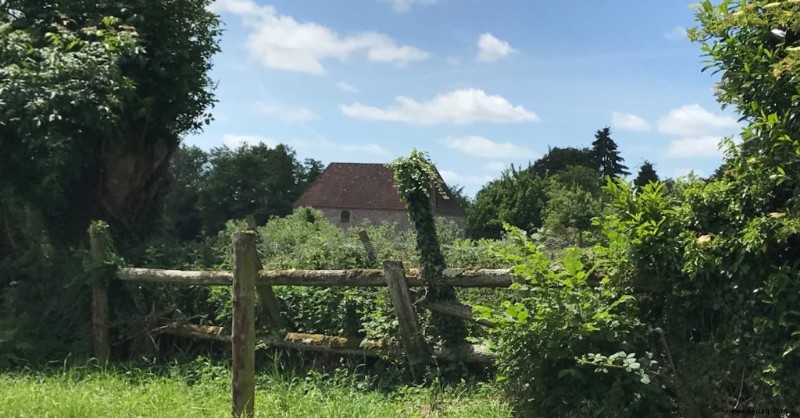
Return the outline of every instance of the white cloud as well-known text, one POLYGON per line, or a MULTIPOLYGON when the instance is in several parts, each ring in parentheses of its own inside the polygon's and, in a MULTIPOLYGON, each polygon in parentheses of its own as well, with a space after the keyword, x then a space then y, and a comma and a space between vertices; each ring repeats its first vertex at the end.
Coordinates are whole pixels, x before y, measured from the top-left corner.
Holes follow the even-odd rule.
POLYGON ((349 93, 357 93, 360 91, 356 87, 350 84, 343 82, 337 82, 335 86, 342 91, 349 93))
POLYGON ((477 46, 479 50, 477 57, 478 60, 482 61, 491 62, 499 60, 516 51, 512 48, 508 42, 499 39, 487 32, 480 35, 477 42, 477 46))
POLYGON ((237 148, 243 145, 253 146, 262 143, 268 146, 273 147, 279 144, 280 142, 266 137, 251 135, 241 135, 225 134, 223 137, 223 144, 231 148, 237 148))
POLYGON ((634 114, 618 112, 612 112, 611 123, 613 127, 623 130, 638 131, 647 131, 651 127, 649 123, 641 117, 634 114))
POLYGON ((385 156, 390 153, 379 145, 370 143, 336 142, 325 139, 303 139, 277 140, 261 136, 253 135, 243 135, 225 134, 223 137, 223 143, 230 148, 237 148, 243 145, 254 146, 260 144, 264 144, 270 147, 274 147, 282 143, 288 145, 297 150, 308 150, 312 151, 327 150, 338 152, 377 155, 385 156))
POLYGON ((730 134, 737 130, 738 124, 733 117, 721 114, 715 114, 708 111, 698 104, 686 105, 670 111, 667 116, 659 120, 657 124, 659 132, 684 137, 704 137, 730 134))
POLYGON ((211 6, 211 10, 218 13, 228 12, 241 17, 245 26, 251 29, 245 42, 246 49, 266 67, 284 70, 302 72, 318 75, 326 73, 323 60, 336 59, 343 61, 354 55, 364 55, 368 61, 405 66, 410 62, 422 60, 428 57, 428 53, 412 46, 397 45, 393 39, 386 35, 375 32, 360 32, 345 36, 341 36, 330 28, 311 22, 299 22, 289 16, 280 15, 272 6, 260 6, 252 0, 216 0, 211 6))
POLYGON ((226 12, 252 19, 267 18, 275 14, 276 12, 273 6, 260 6, 255 1, 249 0, 215 0, 210 6, 210 10, 216 13, 221 13, 226 12))
POLYGON ((501 172, 507 168, 508 168, 509 164, 502 162, 494 161, 496 162, 491 162, 487 163, 482 166, 482 170, 488 172, 497 172, 497 173, 501 172))
POLYGON ((256 111, 262 114, 275 117, 284 122, 291 123, 304 122, 317 119, 317 115, 313 110, 303 107, 295 107, 287 106, 275 103, 262 103, 260 102, 255 104, 256 111))
POLYGON ((719 144, 723 137, 733 134, 739 128, 738 123, 733 117, 722 114, 713 114, 696 103, 671 110, 665 117, 660 119, 657 124, 658 131, 662 133, 677 136, 670 142, 666 155, 672 158, 720 158, 723 153, 719 148, 719 144))
POLYGON ((704 136, 702 137, 685 137, 674 140, 670 142, 668 150, 668 156, 674 158, 703 158, 720 157, 722 154, 718 147, 722 137, 716 136, 704 136))
POLYGON ((429 5, 435 4, 439 0, 380 0, 381 2, 391 4, 396 12, 404 12, 409 10, 414 4, 429 5))
POLYGON ((381 108, 355 103, 351 105, 345 105, 341 107, 343 114, 350 117, 373 120, 400 122, 415 125, 430 125, 448 123, 460 125, 480 122, 497 123, 510 123, 533 122, 540 120, 537 115, 521 106, 514 106, 506 99, 497 95, 487 95, 483 90, 475 89, 461 89, 437 96, 431 100, 424 102, 418 102, 410 98, 401 96, 396 97, 396 106, 388 108, 381 108))
POLYGON ((465 154, 486 158, 503 159, 511 159, 530 160, 535 158, 535 153, 529 149, 509 142, 503 143, 496 142, 479 136, 470 136, 461 138, 447 138, 442 141, 447 147, 465 154))
POLYGON ((388 151, 379 145, 371 143, 338 142, 322 139, 314 140, 291 140, 286 142, 292 147, 302 151, 304 149, 316 152, 323 149, 332 151, 348 153, 357 153, 375 155, 389 155, 388 151))
POLYGON ((494 177, 490 176, 462 175, 450 170, 441 170, 440 173, 445 181, 449 186, 458 185, 482 185, 494 179, 494 177))
POLYGON ((664 38, 668 40, 675 41, 680 41, 688 39, 687 29, 682 26, 677 26, 672 29, 664 34, 664 38))

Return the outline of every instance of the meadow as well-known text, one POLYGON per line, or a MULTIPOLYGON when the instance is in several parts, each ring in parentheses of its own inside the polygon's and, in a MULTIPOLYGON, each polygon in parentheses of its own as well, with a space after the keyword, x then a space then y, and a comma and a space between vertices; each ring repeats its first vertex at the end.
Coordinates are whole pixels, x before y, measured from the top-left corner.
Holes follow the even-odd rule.
MULTIPOLYGON (((200 359, 193 367, 139 368, 132 366, 117 366, 105 368, 94 365, 69 366, 65 368, 0 374, 0 417, 55 417, 59 418, 124 417, 230 417, 230 370, 225 366, 212 364, 200 359)), ((387 390, 373 387, 374 382, 354 374, 333 376, 316 373, 302 375, 273 371, 262 371, 257 377, 256 392, 256 417, 510 417, 511 411, 491 385, 464 382, 453 385, 400 386, 387 390)))

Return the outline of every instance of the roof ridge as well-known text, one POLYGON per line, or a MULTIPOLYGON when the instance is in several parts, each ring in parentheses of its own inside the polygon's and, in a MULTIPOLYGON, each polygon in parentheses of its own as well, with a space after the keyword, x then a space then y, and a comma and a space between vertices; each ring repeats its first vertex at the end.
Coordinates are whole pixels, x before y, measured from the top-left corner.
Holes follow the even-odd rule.
MULTIPOLYGON (((294 203, 294 207, 304 206, 317 207, 363 209, 373 209, 405 211, 405 205, 402 201, 397 190, 392 168, 380 163, 363 163, 331 162, 316 179, 294 203)), ((443 201, 437 201, 437 212, 444 214, 463 215, 465 209, 451 199, 443 201)), ((446 194, 451 196, 450 187, 445 187, 446 194)), ((440 179, 441 175, 437 170, 440 179)))
POLYGON ((375 163, 355 162, 332 162, 328 164, 331 165, 335 164, 340 165, 379 165, 386 166, 386 163, 375 163))

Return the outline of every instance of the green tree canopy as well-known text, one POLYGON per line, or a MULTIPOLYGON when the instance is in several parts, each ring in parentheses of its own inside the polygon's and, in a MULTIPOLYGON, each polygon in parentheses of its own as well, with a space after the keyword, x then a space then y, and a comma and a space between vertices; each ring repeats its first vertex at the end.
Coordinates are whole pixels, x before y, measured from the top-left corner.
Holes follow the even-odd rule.
POLYGON ((273 148, 263 144, 252 146, 244 146, 234 149, 224 147, 213 149, 208 156, 208 166, 199 189, 198 206, 204 231, 208 233, 215 233, 223 227, 228 220, 244 218, 249 215, 253 216, 257 224, 264 224, 271 216, 284 216, 292 213, 292 204, 306 188, 322 172, 322 165, 319 161, 307 160, 303 163, 298 162, 294 151, 286 145, 280 144, 273 148))
MULTIPOLYGON (((63 359, 68 353, 86 353, 89 295, 87 284, 98 279, 95 269, 86 267, 83 248, 91 220, 104 220, 114 228, 117 248, 123 251, 147 236, 160 219, 157 215, 166 188, 169 159, 184 135, 197 131, 210 119, 209 110, 214 103, 213 83, 209 76, 212 55, 218 50, 219 17, 207 10, 210 0, 145 0, 113 1, 0 0, 0 294, 0 335, 11 336, 12 345, 0 344, 0 362, 23 355, 31 361, 36 353, 63 359)), ((123 323, 118 316, 133 311, 135 290, 127 288, 116 294, 111 316, 114 324, 123 323)))
POLYGON ((204 188, 208 176, 209 162, 209 154, 195 146, 181 146, 176 150, 171 159, 169 171, 169 191, 165 198, 163 216, 166 225, 169 229, 168 234, 173 234, 180 240, 191 240, 199 237, 202 231, 202 218, 199 206, 200 191, 204 188))
POLYGON ((549 149, 547 153, 539 159, 534 162, 527 170, 535 175, 544 176, 550 175, 565 170, 571 166, 582 166, 596 169, 596 163, 592 149, 587 148, 560 147, 554 147, 549 149))
POLYGON ((574 166, 570 166, 550 177, 551 183, 556 183, 566 187, 578 187, 594 195, 599 194, 603 184, 601 179, 598 175, 596 170, 583 166, 578 165, 574 166))
POLYGON ((209 0, 176 0, 92 1, 7 0, 0 3, 0 184, 0 211, 8 216, 20 215, 16 208, 27 207, 26 213, 41 212, 46 229, 63 241, 83 238, 91 218, 102 218, 131 231, 145 232, 152 223, 157 201, 162 194, 169 158, 183 134, 196 131, 209 119, 208 108, 213 104, 212 81, 208 76, 219 33, 217 16, 207 10, 209 0))
POLYGON ((599 170, 600 174, 604 177, 608 176, 613 177, 617 177, 630 174, 627 170, 628 167, 622 164, 624 160, 619 154, 616 144, 611 137, 611 131, 608 126, 599 130, 595 134, 595 140, 592 144, 592 152, 595 159, 595 165, 599 170))
POLYGON ((546 190, 547 200, 542 212, 543 226, 549 234, 564 238, 570 243, 583 246, 584 232, 589 230, 592 225, 592 219, 600 213, 602 208, 602 202, 597 195, 575 183, 567 185, 551 179, 546 190))
POLYGON ((488 183, 476 195, 472 203, 468 208, 466 218, 466 232, 470 237, 499 238, 503 232, 503 223, 507 223, 529 231, 540 226, 542 221, 541 213, 545 200, 545 189, 546 181, 541 177, 534 175, 528 170, 517 170, 513 166, 502 173, 501 177, 488 183))
POLYGON ((660 180, 651 162, 645 160, 642 164, 636 177, 633 182, 635 186, 640 188, 646 185, 651 182, 657 182, 660 180))
POLYGON ((530 232, 542 226, 544 218, 543 211, 548 200, 546 190, 551 182, 567 187, 578 187, 594 196, 600 192, 601 180, 595 167, 590 149, 564 148, 551 148, 547 154, 526 168, 519 169, 512 166, 503 172, 499 178, 488 183, 477 193, 472 203, 468 208, 466 219, 466 231, 468 236, 475 238, 499 238, 504 232, 503 224, 506 223, 530 232))

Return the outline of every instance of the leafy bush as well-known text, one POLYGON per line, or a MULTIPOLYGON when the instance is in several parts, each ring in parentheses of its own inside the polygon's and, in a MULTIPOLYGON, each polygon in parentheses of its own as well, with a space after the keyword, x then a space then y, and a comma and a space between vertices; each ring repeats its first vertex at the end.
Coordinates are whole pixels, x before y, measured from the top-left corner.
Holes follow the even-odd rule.
POLYGON ((697 5, 697 18, 701 26, 690 31, 691 38, 702 43, 710 68, 723 75, 716 89, 721 103, 734 106, 745 124, 739 145, 727 140, 725 160, 713 179, 706 182, 691 178, 676 183, 669 193, 663 184, 651 183, 638 190, 628 183, 612 183, 605 188, 611 195, 610 211, 598 225, 603 232, 593 252, 601 279, 596 285, 582 280, 583 267, 567 257, 564 262, 565 275, 549 271, 544 260, 529 243, 519 243, 516 248, 530 253, 516 270, 526 279, 517 302, 508 301, 504 311, 496 315, 502 368, 512 394, 529 414, 558 414, 649 415, 673 412, 686 416, 709 416, 734 408, 800 413, 800 314, 797 309, 800 292, 800 130, 797 117, 800 86, 800 56, 797 49, 799 3, 764 0, 703 2, 697 5), (603 382, 588 379, 591 385, 570 382, 568 394, 562 381, 583 370, 569 371, 576 364, 612 371, 625 370, 625 379, 639 378, 643 386, 637 387, 619 377, 603 382), (631 409, 617 410, 620 400, 631 401, 631 409), (643 385, 648 380, 660 383, 663 391, 651 384, 643 385), (676 405, 672 409, 665 395, 676 405))
POLYGON ((495 337, 499 377, 519 416, 659 416, 668 413, 671 404, 659 385, 651 383, 653 372, 650 368, 659 362, 647 351, 646 330, 641 322, 637 319, 634 298, 627 289, 614 286, 608 279, 594 280, 593 267, 584 263, 579 249, 569 249, 559 263, 553 265, 522 230, 510 230, 510 242, 496 251, 515 266, 512 271, 524 281, 514 285, 514 297, 502 303, 501 309, 477 308, 483 315, 498 324, 491 334, 495 337))
POLYGON ((45 244, 32 246, 17 258, 0 258, 0 368, 23 365, 28 363, 63 358, 72 352, 81 353, 89 352, 91 345, 89 328, 81 325, 89 323, 89 279, 83 270, 84 252, 57 251, 45 244))
POLYGON ((716 409, 733 407, 730 399, 753 408, 796 407, 800 393, 800 380, 792 371, 800 367, 800 357, 794 352, 799 345, 800 326, 795 309, 800 287, 798 267, 800 219, 780 210, 772 212, 764 207, 766 190, 756 187, 742 192, 741 185, 727 178, 709 183, 694 181, 682 185, 680 195, 664 195, 663 186, 652 184, 644 187, 641 194, 636 195, 627 187, 617 185, 610 188, 627 213, 605 223, 606 235, 613 238, 606 258, 616 280, 634 287, 640 296, 641 319, 652 327, 662 329, 675 362, 675 370, 664 370, 682 383, 676 394, 684 413, 706 415, 716 409))
MULTIPOLYGON (((417 235, 412 231, 398 231, 396 225, 386 222, 376 225, 367 221, 358 226, 343 230, 329 222, 322 213, 313 209, 303 208, 284 218, 272 218, 266 225, 256 228, 260 238, 257 244, 264 269, 336 269, 379 268, 383 259, 399 259, 409 268, 418 266, 418 257, 414 244, 417 235), (376 258, 371 264, 357 235, 360 230, 366 231, 375 250, 376 258)), ((372 339, 397 339, 397 321, 390 303, 387 290, 383 288, 332 288, 293 286, 276 286, 274 290, 279 300, 286 325, 293 331, 365 337, 372 339)), ((454 222, 438 218, 437 229, 447 244, 442 247, 445 257, 451 265, 464 268, 501 268, 505 262, 488 252, 494 242, 487 240, 474 241, 458 238, 461 234, 460 228, 454 222)), ((224 270, 230 269, 231 250, 230 238, 233 233, 248 228, 244 221, 231 221, 218 236, 202 245, 220 256, 212 268, 224 270)), ((204 317, 223 324, 230 321, 230 295, 227 286, 208 290, 207 298, 213 312, 204 317)), ((472 297, 492 300, 488 292, 470 290, 462 293, 468 303, 472 297)), ((421 312, 423 321, 427 321, 427 313, 421 312)))

